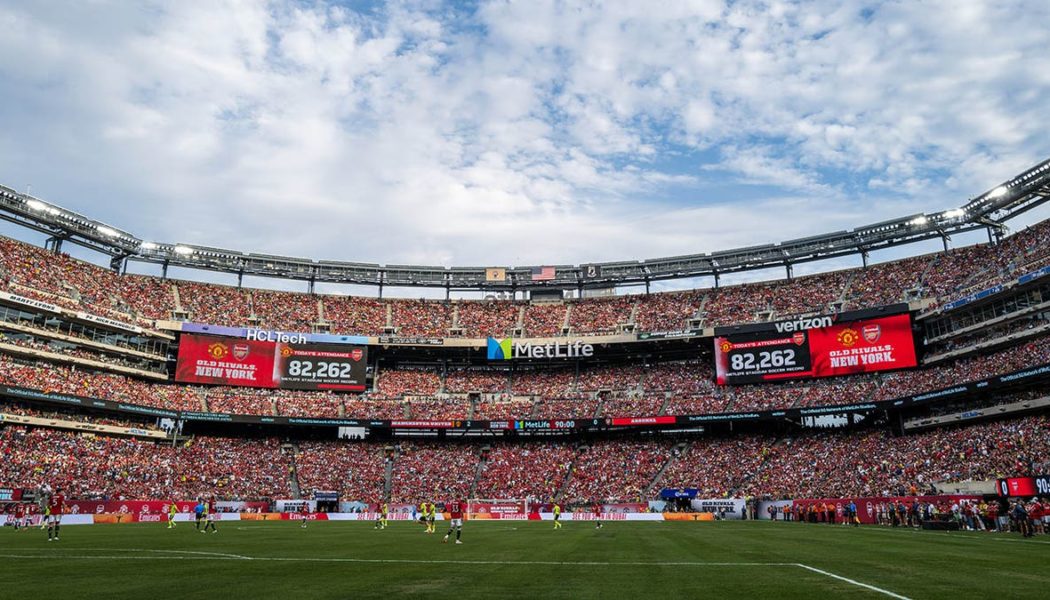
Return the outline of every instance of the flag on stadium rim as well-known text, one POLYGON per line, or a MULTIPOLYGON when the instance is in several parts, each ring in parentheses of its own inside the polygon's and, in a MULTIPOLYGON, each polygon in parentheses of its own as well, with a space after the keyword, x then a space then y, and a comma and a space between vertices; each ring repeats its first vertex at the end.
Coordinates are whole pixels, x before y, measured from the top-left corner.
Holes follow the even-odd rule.
POLYGON ((555 267, 546 266, 542 267, 531 267, 531 281, 538 281, 553 280, 555 277, 555 267))

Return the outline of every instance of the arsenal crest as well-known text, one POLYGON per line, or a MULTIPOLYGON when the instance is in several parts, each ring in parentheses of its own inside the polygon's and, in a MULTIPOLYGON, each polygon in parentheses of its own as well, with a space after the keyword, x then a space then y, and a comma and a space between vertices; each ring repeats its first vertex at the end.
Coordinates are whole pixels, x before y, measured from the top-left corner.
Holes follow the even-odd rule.
POLYGON ((351 358, 355 361, 360 361, 363 356, 363 350, 359 348, 357 349, 353 349, 350 354, 351 358))
POLYGON ((881 338, 881 326, 878 324, 871 324, 869 325, 865 325, 862 329, 862 334, 865 340, 870 343, 875 343, 881 338))
POLYGON ((806 339, 806 334, 803 332, 797 332, 792 335, 792 340, 795 344, 800 346, 804 344, 806 339))
POLYGON ((235 344, 233 347, 233 351, 232 353, 235 359, 242 361, 249 356, 250 348, 248 344, 235 344))

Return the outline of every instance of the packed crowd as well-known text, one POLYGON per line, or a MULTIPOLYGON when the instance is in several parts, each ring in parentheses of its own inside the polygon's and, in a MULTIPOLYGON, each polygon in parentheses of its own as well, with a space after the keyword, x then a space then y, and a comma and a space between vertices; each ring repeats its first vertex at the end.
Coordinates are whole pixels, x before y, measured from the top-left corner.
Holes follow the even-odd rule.
POLYGON ((388 333, 426 337, 507 335, 520 324, 527 336, 559 336, 567 326, 573 334, 614 333, 619 325, 634 325, 639 331, 675 331, 685 329, 693 318, 709 326, 887 304, 925 297, 940 302, 1007 280, 1050 263, 1050 221, 1045 221, 1006 238, 999 246, 979 245, 853 269, 782 280, 689 291, 539 303, 498 300, 382 300, 374 298, 267 291, 185 281, 173 282, 145 276, 125 275, 7 238, 0 239, 0 284, 13 291, 72 308, 94 307, 108 316, 146 320, 172 318, 176 310, 194 321, 310 332, 316 324, 337 332, 370 335, 388 333))
POLYGON ((968 427, 938 429, 910 436, 893 436, 882 430, 845 436, 831 433, 792 439, 771 447, 770 455, 755 476, 742 485, 747 496, 811 497, 820 493, 831 497, 909 495, 930 491, 933 482, 981 481, 1009 476, 1034 474, 1033 470, 1045 465, 1050 448, 1050 421, 1045 415, 973 425, 968 427))
POLYGON ((579 452, 573 465, 570 481, 563 497, 563 501, 573 504, 607 501, 622 501, 639 502, 645 499, 644 494, 670 456, 671 444, 665 441, 600 441, 583 447, 579 452))
POLYGON ((636 501, 657 487, 698 488, 705 497, 745 496, 783 498, 914 495, 932 490, 932 484, 1040 474, 1050 467, 1050 417, 1044 414, 898 436, 878 430, 794 434, 783 438, 767 435, 705 436, 687 444, 683 452, 674 440, 601 440, 578 446, 558 441, 450 443, 403 441, 390 453, 378 442, 302 441, 287 445, 276 439, 201 437, 174 446, 146 441, 19 426, 0 427, 0 487, 32 487, 45 484, 67 488, 70 498, 143 499, 212 495, 231 500, 290 497, 293 479, 307 495, 313 491, 338 491, 344 499, 376 502, 384 487, 388 464, 391 468, 391 502, 415 502, 421 497, 549 498, 561 492, 564 502, 636 501))
POLYGON ((570 310, 570 327, 573 333, 585 333, 608 334, 616 333, 618 325, 627 324, 630 320, 632 309, 635 304, 635 299, 631 297, 612 297, 573 303, 570 310))
POLYGON ((427 395, 434 395, 441 391, 442 384, 440 374, 432 370, 412 369, 392 369, 384 370, 377 376, 376 387, 377 394, 386 397, 396 397, 410 394, 427 395))
POLYGON ((508 336, 518 324, 519 312, 526 304, 505 300, 486 300, 482 301, 462 301, 457 303, 458 326, 462 331, 463 337, 486 337, 490 336, 502 338, 508 336))
POLYGON ((541 500, 551 500, 561 488, 576 453, 574 444, 562 442, 552 442, 521 444, 501 442, 492 444, 486 455, 485 466, 473 494, 480 498, 533 498, 541 500))
POLYGON ((393 503, 415 503, 422 497, 439 498, 467 498, 477 473, 480 458, 478 446, 471 444, 412 442, 400 442, 398 446, 398 456, 393 468, 391 479, 390 498, 393 503))
POLYGON ((136 439, 89 435, 44 428, 7 427, 0 430, 0 484, 18 487, 38 487, 44 484, 65 489, 67 497, 82 499, 163 499, 214 496, 224 500, 242 500, 289 497, 292 460, 274 439, 256 440, 229 438, 199 438, 179 446, 136 439))
POLYGON ((353 443, 342 441, 303 441, 296 444, 297 448, 294 458, 295 471, 300 490, 304 497, 311 497, 316 491, 333 491, 339 493, 341 498, 372 502, 382 496, 386 474, 386 466, 390 459, 382 444, 370 443, 353 443))

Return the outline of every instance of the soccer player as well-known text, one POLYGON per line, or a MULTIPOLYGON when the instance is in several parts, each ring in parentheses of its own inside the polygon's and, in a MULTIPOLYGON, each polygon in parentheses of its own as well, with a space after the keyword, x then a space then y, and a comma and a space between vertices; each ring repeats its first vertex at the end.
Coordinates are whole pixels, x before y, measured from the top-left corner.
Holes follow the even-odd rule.
POLYGON ((418 508, 417 517, 418 523, 425 525, 425 532, 429 534, 429 525, 427 524, 428 510, 426 500, 420 503, 418 508))
POLYGON ((205 509, 204 511, 206 523, 201 533, 206 533, 210 526, 213 534, 218 532, 215 523, 216 513, 216 509, 214 497, 213 497, 204 503, 205 509))
POLYGON ((300 509, 301 519, 301 528, 307 528, 307 523, 309 512, 309 505, 304 502, 300 509))
POLYGON ((436 516, 436 505, 432 502, 428 502, 428 513, 427 517, 428 533, 432 534, 436 532, 436 526, 435 522, 436 516))
POLYGON ((559 529, 563 527, 560 521, 561 511, 561 507, 555 502, 553 509, 554 529, 559 529))
POLYGON ((169 505, 168 514, 168 529, 172 529, 176 527, 175 521, 175 517, 177 513, 177 506, 175 502, 171 501, 169 505))
POLYGON ((388 521, 387 518, 389 506, 385 501, 381 504, 376 503, 378 511, 375 526, 376 529, 386 529, 388 521))
POLYGON ((602 509, 602 504, 595 504, 593 509, 594 511, 595 521, 596 525, 596 529, 601 529, 603 526, 601 519, 602 509))
POLYGON ((443 538, 442 543, 447 543, 454 530, 456 537, 455 544, 462 544, 461 537, 464 513, 462 501, 456 500, 452 500, 446 504, 446 509, 450 514, 450 527, 447 534, 443 538))
POLYGON ((27 504, 23 506, 23 512, 24 518, 23 525, 23 529, 26 530, 30 529, 32 526, 32 522, 34 510, 34 504, 27 504))
POLYGON ((49 497, 48 504, 48 517, 47 521, 48 541, 52 541, 52 534, 54 541, 59 541, 59 536, 61 517, 64 510, 64 503, 65 499, 61 489, 56 487, 54 493, 49 497))
POLYGON ((25 517, 25 504, 19 503, 15 505, 13 526, 15 531, 19 531, 20 528, 25 517))

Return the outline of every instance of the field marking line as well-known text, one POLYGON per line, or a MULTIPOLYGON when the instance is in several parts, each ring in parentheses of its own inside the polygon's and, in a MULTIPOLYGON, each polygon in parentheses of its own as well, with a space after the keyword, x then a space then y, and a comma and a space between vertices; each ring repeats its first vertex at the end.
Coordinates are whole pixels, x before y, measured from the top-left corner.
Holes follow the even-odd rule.
POLYGON ((223 557, 242 560, 251 560, 251 557, 240 555, 227 553, 198 551, 172 550, 150 549, 113 549, 113 551, 126 552, 142 552, 168 554, 175 554, 198 555, 216 557, 223 557))
POLYGON ((800 563, 796 563, 796 566, 825 576, 839 580, 889 596, 901 600, 912 600, 907 597, 869 584, 864 583, 838 575, 800 563))

